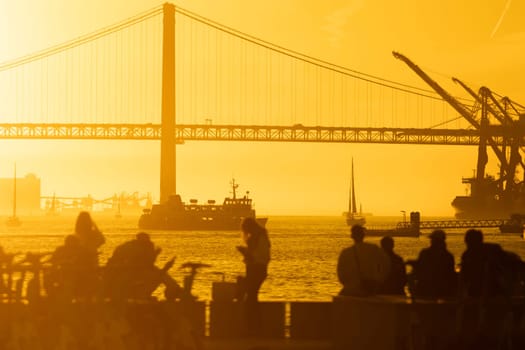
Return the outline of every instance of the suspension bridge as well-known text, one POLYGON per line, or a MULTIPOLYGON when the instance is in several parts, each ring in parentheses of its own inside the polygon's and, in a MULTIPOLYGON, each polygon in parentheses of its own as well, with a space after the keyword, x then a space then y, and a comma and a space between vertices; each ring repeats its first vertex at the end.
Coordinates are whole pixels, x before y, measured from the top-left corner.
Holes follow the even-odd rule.
MULTIPOLYGON (((460 81, 456 81, 467 93, 468 99, 453 97, 410 60, 401 54, 393 53, 429 85, 429 89, 418 88, 360 72, 293 51, 223 25, 171 4, 167 3, 109 27, 27 56, 0 65, 0 139, 161 140, 160 201, 176 191, 175 173, 176 145, 189 141, 258 141, 464 145, 480 147, 480 160, 485 156, 485 148, 492 148, 501 163, 502 177, 515 172, 525 135, 522 121, 525 108, 509 99, 495 94, 486 88, 477 93, 460 81)), ((478 176, 484 169, 478 160, 478 176)))

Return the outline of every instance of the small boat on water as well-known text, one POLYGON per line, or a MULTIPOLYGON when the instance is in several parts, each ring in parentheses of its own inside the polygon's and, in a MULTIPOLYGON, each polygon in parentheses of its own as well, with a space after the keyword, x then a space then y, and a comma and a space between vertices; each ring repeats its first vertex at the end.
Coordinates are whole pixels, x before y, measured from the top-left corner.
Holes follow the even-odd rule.
POLYGON ((420 232, 421 225, 420 216, 420 212, 410 212, 410 222, 405 221, 405 216, 403 221, 398 223, 393 227, 378 226, 376 227, 366 227, 366 236, 377 236, 382 237, 386 236, 397 237, 419 237, 421 233, 420 232))
POLYGON ((346 222, 348 226, 352 226, 356 224, 363 225, 366 223, 366 219, 362 212, 361 205, 359 212, 357 212, 356 199, 355 193, 354 174, 354 169, 353 160, 352 158, 351 175, 351 183, 349 191, 349 198, 348 211, 346 214, 346 222))
POLYGON ((198 204, 197 200, 191 198, 188 204, 182 201, 180 195, 175 195, 170 197, 167 202, 159 204, 153 205, 151 209, 144 209, 139 221, 138 226, 142 229, 187 230, 239 230, 242 219, 248 217, 254 218, 261 226, 265 226, 268 218, 256 218, 256 213, 253 207, 252 199, 248 197, 249 191, 243 197, 237 197, 236 191, 238 186, 234 178, 231 183, 232 189, 232 197, 226 197, 222 204, 216 204, 214 200, 209 200, 204 204, 198 204))
POLYGON ((16 213, 17 195, 17 190, 16 181, 17 183, 16 176, 16 163, 14 167, 13 189, 13 215, 8 218, 6 222, 6 226, 11 227, 16 227, 21 226, 21 222, 16 213))

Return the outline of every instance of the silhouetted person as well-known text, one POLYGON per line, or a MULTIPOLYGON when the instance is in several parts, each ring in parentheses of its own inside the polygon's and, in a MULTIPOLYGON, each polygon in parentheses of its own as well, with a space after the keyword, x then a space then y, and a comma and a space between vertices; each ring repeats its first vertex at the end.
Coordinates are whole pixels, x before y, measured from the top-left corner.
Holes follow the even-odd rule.
MULTIPOLYGON (((80 297, 86 297, 86 287, 90 291, 94 290, 94 286, 86 286, 86 272, 93 273, 92 262, 92 257, 89 251, 82 245, 78 236, 71 234, 65 237, 63 245, 57 247, 53 253, 50 260, 52 267, 46 275, 45 282, 45 286, 48 294, 52 297, 58 297, 63 301, 65 301, 80 297)), ((90 281, 88 276, 88 282, 90 281)))
POLYGON ((447 250, 445 241, 446 235, 443 230, 435 230, 429 235, 430 241, 430 247, 422 249, 417 260, 414 263, 415 295, 422 297, 438 298, 455 296, 457 291, 457 275, 455 271, 455 264, 453 255, 447 250))
POLYGON ((351 229, 351 237, 354 241, 354 245, 342 250, 339 256, 337 266, 337 272, 339 280, 343 286, 340 295, 347 295, 362 296, 371 295, 377 293, 380 286, 384 281, 388 273, 390 266, 388 258, 380 247, 363 241, 367 230, 362 225, 353 225, 351 229))
POLYGON ((483 235, 481 230, 473 229, 469 229, 465 234, 465 243, 467 247, 461 258, 461 268, 460 279, 464 295, 471 297, 482 297, 509 296, 517 293, 517 288, 520 282, 522 261, 518 256, 512 253, 504 251, 499 244, 483 242, 483 235))
POLYGON ((394 246, 394 242, 393 238, 389 236, 385 236, 380 240, 381 247, 388 257, 390 261, 390 268, 384 282, 380 288, 378 293, 384 294, 405 295, 404 287, 407 282, 406 266, 402 258, 393 251, 394 246))
MULTIPOLYGON (((521 280, 523 263, 517 255, 503 250, 499 244, 483 242, 483 234, 481 230, 469 229, 465 234, 466 249, 462 255, 461 262, 460 283, 462 296, 478 300, 476 318, 470 321, 476 324, 475 332, 460 332, 463 348, 468 349, 497 349, 501 348, 518 349, 523 349, 525 338, 522 331, 521 320, 523 316, 523 308, 514 308, 511 297, 518 294, 522 284, 521 280), (503 340, 507 345, 513 343, 512 347, 503 346, 503 340), (490 299, 497 302, 491 304, 490 299)), ((465 328, 469 330, 468 319, 465 319, 465 328)))
POLYGON ((75 234, 78 238, 82 246, 86 248, 91 255, 93 261, 91 262, 96 266, 98 266, 98 250, 101 245, 105 243, 105 238, 102 233, 98 228, 94 221, 93 221, 89 212, 84 211, 80 212, 76 220, 75 227, 75 234))
POLYGON ((100 285, 100 280, 98 260, 98 250, 101 245, 105 243, 105 239, 101 231, 100 231, 88 212, 82 210, 79 214, 76 220, 74 233, 78 238, 80 244, 87 255, 86 259, 82 261, 82 266, 79 266, 79 273, 81 273, 83 277, 84 291, 85 296, 89 297, 95 295, 100 285))
POLYGON ((258 304, 258 295, 261 285, 267 277, 271 244, 269 239, 267 230, 258 224, 254 218, 247 217, 241 222, 241 229, 243 238, 245 245, 236 247, 243 256, 246 269, 246 275, 244 281, 244 288, 245 294, 244 298, 245 304, 245 312, 247 331, 247 335, 255 335, 260 327, 260 314, 258 304))
POLYGON ((114 300, 139 299, 149 299, 158 286, 162 284, 166 286, 165 294, 168 299, 173 299, 181 295, 182 290, 175 281, 166 273, 173 264, 173 259, 167 262, 165 266, 161 269, 155 266, 156 259, 161 249, 155 246, 147 233, 139 232, 134 239, 127 241, 116 247, 111 257, 109 258, 104 271, 104 294, 114 300))

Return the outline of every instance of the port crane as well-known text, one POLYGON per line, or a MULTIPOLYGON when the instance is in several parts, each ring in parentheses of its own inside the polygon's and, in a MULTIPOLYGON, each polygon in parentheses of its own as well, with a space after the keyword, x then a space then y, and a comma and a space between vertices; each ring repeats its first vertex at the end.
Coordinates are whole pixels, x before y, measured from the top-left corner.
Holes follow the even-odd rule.
POLYGON ((83 197, 56 196, 54 193, 53 196, 42 196, 40 200, 45 200, 45 209, 48 215, 55 215, 62 212, 70 210, 77 212, 82 210, 87 211, 92 211, 96 206, 109 209, 117 213, 129 211, 136 211, 140 212, 143 208, 151 207, 152 201, 151 194, 140 195, 138 192, 129 193, 123 192, 104 199, 95 199, 90 195, 83 197))
POLYGON ((461 86, 474 100, 474 105, 468 106, 450 94, 418 66, 405 56, 397 52, 393 52, 394 57, 401 60, 431 87, 438 94, 480 133, 476 171, 472 178, 463 178, 463 183, 470 185, 470 196, 457 196, 451 204, 457 209, 456 217, 466 219, 475 218, 508 217, 512 214, 520 214, 525 215, 525 166, 522 155, 525 142, 525 107, 507 97, 502 97, 496 94, 486 87, 480 87, 478 94, 458 78, 452 78, 453 82, 461 86), (491 149, 499 161, 500 170, 497 178, 486 173, 486 166, 488 162, 487 146, 491 149), (520 181, 517 177, 520 170, 524 178, 520 181), (503 141, 498 143, 495 138, 499 138, 503 141))

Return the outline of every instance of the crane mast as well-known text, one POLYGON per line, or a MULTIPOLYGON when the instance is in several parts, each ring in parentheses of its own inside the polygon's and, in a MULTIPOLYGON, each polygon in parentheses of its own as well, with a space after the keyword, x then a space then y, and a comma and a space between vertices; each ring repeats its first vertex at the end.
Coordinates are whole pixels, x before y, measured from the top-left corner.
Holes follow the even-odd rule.
POLYGON ((475 177, 463 179, 464 183, 471 184, 471 196, 457 196, 451 204, 459 211, 455 215, 459 218, 483 218, 508 216, 515 213, 525 214, 525 190, 523 181, 518 182, 516 176, 519 164, 525 177, 525 166, 523 162, 521 153, 525 138, 525 107, 505 97, 499 101, 488 87, 481 87, 477 94, 463 82, 455 78, 451 80, 460 85, 475 101, 473 106, 469 108, 449 93, 412 61, 405 56, 397 52, 393 52, 394 57, 401 60, 411 69, 479 132, 480 138, 478 149, 478 156, 475 177), (487 145, 492 149, 500 164, 500 171, 498 179, 488 175, 484 172, 488 162, 487 145), (495 139, 496 136, 504 139, 500 147, 495 139))

